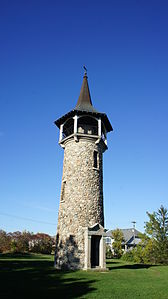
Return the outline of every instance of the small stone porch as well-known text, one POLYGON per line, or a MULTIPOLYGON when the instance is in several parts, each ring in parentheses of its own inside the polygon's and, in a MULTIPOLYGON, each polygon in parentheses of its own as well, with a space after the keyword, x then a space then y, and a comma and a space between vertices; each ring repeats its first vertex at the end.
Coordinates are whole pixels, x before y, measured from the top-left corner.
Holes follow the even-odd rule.
POLYGON ((97 270, 102 271, 106 270, 106 243, 105 245, 106 237, 106 233, 105 229, 99 224, 97 223, 92 226, 85 229, 85 254, 84 269, 82 270, 97 270))

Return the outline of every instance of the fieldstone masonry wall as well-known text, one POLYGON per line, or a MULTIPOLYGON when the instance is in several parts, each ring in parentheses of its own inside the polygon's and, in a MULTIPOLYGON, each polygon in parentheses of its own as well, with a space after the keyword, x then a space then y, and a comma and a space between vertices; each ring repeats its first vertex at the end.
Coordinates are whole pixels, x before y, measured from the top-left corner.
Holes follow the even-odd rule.
POLYGON ((64 155, 63 172, 60 203, 57 231, 56 252, 55 263, 56 261, 56 268, 67 268, 72 269, 84 267, 85 253, 85 241, 84 239, 86 228, 92 226, 96 223, 98 223, 104 226, 103 199, 103 183, 102 154, 104 150, 104 143, 95 143, 96 139, 91 137, 79 138, 77 142, 76 142, 73 137, 64 142, 64 155), (94 151, 98 151, 98 164, 97 168, 94 168, 94 151))

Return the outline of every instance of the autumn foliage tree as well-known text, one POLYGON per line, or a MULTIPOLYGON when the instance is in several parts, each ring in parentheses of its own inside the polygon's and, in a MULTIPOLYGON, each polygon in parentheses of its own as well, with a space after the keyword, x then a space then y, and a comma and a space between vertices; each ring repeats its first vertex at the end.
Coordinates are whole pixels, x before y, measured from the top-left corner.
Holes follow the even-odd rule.
POLYGON ((46 254, 50 254, 52 252, 53 246, 55 243, 54 239, 50 236, 47 234, 42 233, 38 233, 34 235, 30 243, 29 244, 30 251, 33 252, 46 254))
POLYGON ((0 230, 0 253, 5 252, 6 252, 10 251, 11 247, 11 239, 10 235, 5 232, 4 230, 0 230))
POLYGON ((16 252, 21 253, 30 251, 29 250, 29 243, 33 235, 32 233, 25 231, 21 232, 19 231, 15 231, 17 232, 10 233, 11 239, 11 250, 12 252, 16 252))
POLYGON ((52 252, 55 242, 54 238, 48 235, 49 234, 40 233, 34 234, 27 231, 19 232, 21 231, 16 231, 12 233, 6 233, 5 231, 1 230, 0 231, 0 253, 4 253, 8 252, 15 253, 22 253, 29 252, 40 253, 49 254, 52 252))

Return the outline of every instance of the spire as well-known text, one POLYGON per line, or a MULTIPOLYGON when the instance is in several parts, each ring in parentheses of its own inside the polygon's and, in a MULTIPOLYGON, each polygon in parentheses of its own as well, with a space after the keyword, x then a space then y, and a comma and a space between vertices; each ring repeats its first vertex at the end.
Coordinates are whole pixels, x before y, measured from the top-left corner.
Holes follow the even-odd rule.
POLYGON ((105 127, 107 132, 109 132, 113 130, 113 129, 110 123, 106 114, 98 111, 93 107, 90 94, 88 83, 87 70, 85 66, 84 67, 84 73, 82 85, 78 101, 75 108, 64 115, 55 121, 55 123, 60 129, 61 124, 64 124, 66 120, 77 115, 91 115, 101 119, 105 127))
POLYGON ((77 104, 75 108, 75 110, 79 110, 94 112, 92 111, 97 111, 93 108, 90 94, 87 77, 87 70, 85 66, 84 67, 85 72, 84 74, 83 81, 80 93, 77 104))

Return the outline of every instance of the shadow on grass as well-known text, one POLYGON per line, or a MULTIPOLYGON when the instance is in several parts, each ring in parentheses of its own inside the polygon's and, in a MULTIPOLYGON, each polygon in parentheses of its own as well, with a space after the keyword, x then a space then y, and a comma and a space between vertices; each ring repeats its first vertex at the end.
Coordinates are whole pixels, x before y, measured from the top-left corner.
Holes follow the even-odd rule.
POLYGON ((109 264, 119 264, 117 263, 121 264, 121 262, 117 260, 113 259, 115 260, 111 260, 110 258, 110 262, 107 258, 106 262, 107 266, 109 264))
POLYGON ((50 255, 34 254, 26 252, 24 253, 0 253, 0 259, 4 259, 2 260, 9 259, 20 259, 18 260, 23 259, 47 259, 52 256, 50 255))
POLYGON ((120 262, 120 265, 116 265, 115 267, 115 264, 119 263, 118 261, 110 262, 107 261, 107 268, 112 271, 112 270, 121 269, 147 269, 151 267, 157 266, 158 265, 148 264, 127 264, 129 265, 125 264, 123 266, 120 262))
POLYGON ((77 278, 72 276, 68 278, 65 272, 58 271, 54 269, 52 261, 43 260, 39 261, 34 261, 28 260, 24 261, 19 259, 14 261, 2 260, 0 262, 0 273, 1 289, 0 293, 2 298, 12 296, 16 296, 20 298, 26 298, 31 296, 34 298, 36 295, 38 299, 40 295, 40 297, 47 298, 53 296, 53 298, 69 298, 67 299, 77 298, 85 295, 94 290, 96 290, 91 286, 94 282, 94 280, 90 280, 77 278))

